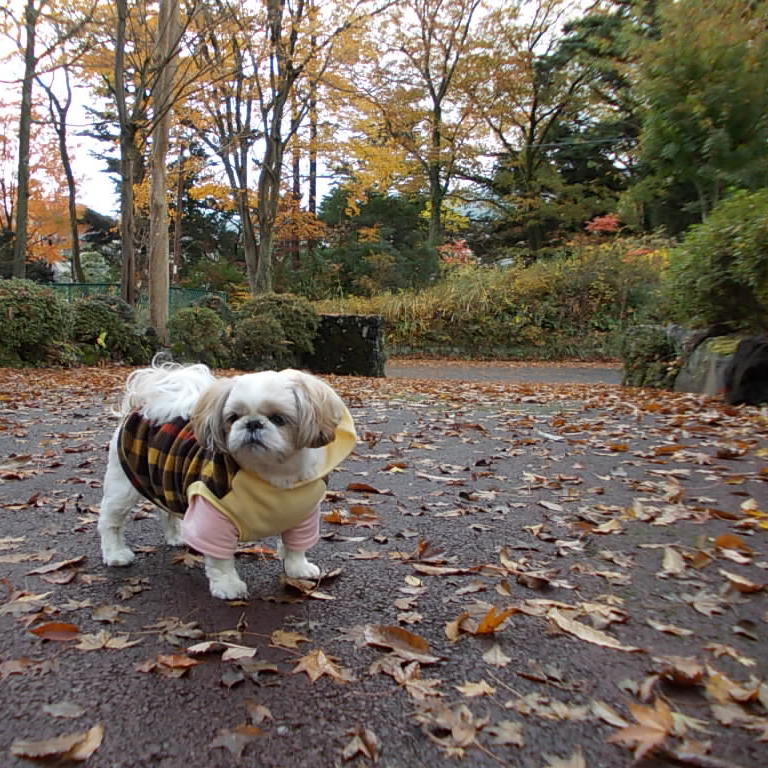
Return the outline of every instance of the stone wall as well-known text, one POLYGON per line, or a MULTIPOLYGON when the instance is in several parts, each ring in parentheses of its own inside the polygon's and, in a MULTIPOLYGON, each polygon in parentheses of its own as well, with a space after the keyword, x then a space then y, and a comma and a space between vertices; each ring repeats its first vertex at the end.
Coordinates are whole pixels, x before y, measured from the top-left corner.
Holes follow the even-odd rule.
POLYGON ((349 315, 322 315, 314 345, 315 349, 314 354, 303 359, 303 365, 313 373, 322 374, 351 375, 375 377, 383 377, 386 357, 384 347, 384 327, 383 318, 379 316, 349 315))

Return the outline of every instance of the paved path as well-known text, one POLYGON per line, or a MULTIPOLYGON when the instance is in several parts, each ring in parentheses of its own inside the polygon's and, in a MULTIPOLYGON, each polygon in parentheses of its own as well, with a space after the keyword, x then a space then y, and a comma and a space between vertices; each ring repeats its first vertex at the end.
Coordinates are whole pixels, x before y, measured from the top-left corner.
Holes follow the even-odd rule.
POLYGON ((386 366, 386 376, 392 378, 435 379, 451 379, 471 381, 498 381, 510 383, 523 382, 539 382, 561 384, 577 383, 584 384, 621 384, 622 370, 620 364, 559 363, 555 364, 499 361, 489 362, 406 359, 396 358, 389 361, 386 366))
MULTIPOLYGON (((227 603, 210 597, 198 555, 164 545, 153 507, 138 508, 127 534, 139 557, 129 568, 103 567, 95 531, 108 440, 117 421, 108 415, 129 369, 0 370, 0 748, 1 768, 28 768, 24 755, 61 754, 66 743, 90 743, 89 768, 479 768, 630 767, 633 733, 664 741, 664 749, 694 754, 689 742, 709 742, 712 754, 695 756, 682 765, 764 768, 768 727, 768 564, 768 425, 755 408, 733 409, 705 397, 599 384, 439 380, 446 372, 478 377, 492 367, 515 373, 542 369, 433 364, 429 379, 334 377, 334 385, 352 410, 361 440, 353 456, 334 472, 324 507, 323 537, 311 554, 327 575, 319 585, 286 585, 271 551, 248 547, 238 557, 238 567, 250 590, 250 600, 227 603), (240 649, 212 643, 210 654, 190 649, 204 641, 221 641, 240 649), (659 726, 625 728, 643 718, 659 726)), ((669 761, 643 760, 643 768, 665 768, 669 761)))

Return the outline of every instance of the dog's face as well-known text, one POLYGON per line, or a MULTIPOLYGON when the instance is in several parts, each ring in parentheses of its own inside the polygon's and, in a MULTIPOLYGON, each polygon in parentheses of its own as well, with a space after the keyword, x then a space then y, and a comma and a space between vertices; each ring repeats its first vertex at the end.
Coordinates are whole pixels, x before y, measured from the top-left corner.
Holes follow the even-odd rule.
POLYGON ((278 372, 266 371, 219 380, 201 396, 192 414, 192 426, 199 441, 208 448, 228 453, 251 464, 278 464, 286 461, 304 448, 318 448, 332 442, 343 412, 342 402, 334 390, 316 377, 291 369, 278 372))

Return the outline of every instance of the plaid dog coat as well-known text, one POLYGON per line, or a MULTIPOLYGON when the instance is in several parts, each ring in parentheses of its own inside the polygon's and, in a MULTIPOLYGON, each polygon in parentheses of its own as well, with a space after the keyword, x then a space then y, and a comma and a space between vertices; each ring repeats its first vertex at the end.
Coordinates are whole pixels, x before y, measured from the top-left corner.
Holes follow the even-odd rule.
POLYGON ((188 420, 181 418, 165 423, 154 423, 135 411, 129 414, 120 429, 117 441, 118 456, 124 472, 134 486, 143 496, 172 514, 183 516, 194 496, 201 496, 234 524, 240 541, 250 541, 285 532, 301 524, 316 510, 326 491, 325 477, 355 448, 356 436, 351 416, 345 408, 333 442, 324 447, 324 461, 316 476, 292 488, 276 488, 255 474, 241 469, 229 455, 207 450, 197 441, 188 420))

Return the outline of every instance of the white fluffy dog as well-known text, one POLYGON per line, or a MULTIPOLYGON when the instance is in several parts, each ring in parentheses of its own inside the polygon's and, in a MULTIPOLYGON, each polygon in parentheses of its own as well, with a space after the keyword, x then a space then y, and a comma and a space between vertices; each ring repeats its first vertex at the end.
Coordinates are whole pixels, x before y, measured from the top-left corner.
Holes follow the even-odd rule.
POLYGON ((279 533, 282 537, 280 552, 286 574, 292 578, 317 578, 321 572, 304 554, 319 538, 319 508, 326 489, 325 476, 353 450, 356 439, 352 417, 335 391, 319 379, 296 370, 267 371, 217 379, 205 365, 183 366, 167 363, 133 372, 128 378, 121 409, 122 421, 111 441, 98 526, 103 560, 107 566, 126 566, 136 557, 124 540, 124 524, 131 509, 143 495, 161 508, 166 541, 173 545, 188 544, 203 553, 211 594, 221 599, 246 598, 248 589, 236 571, 234 556, 238 541, 250 541, 279 533))

